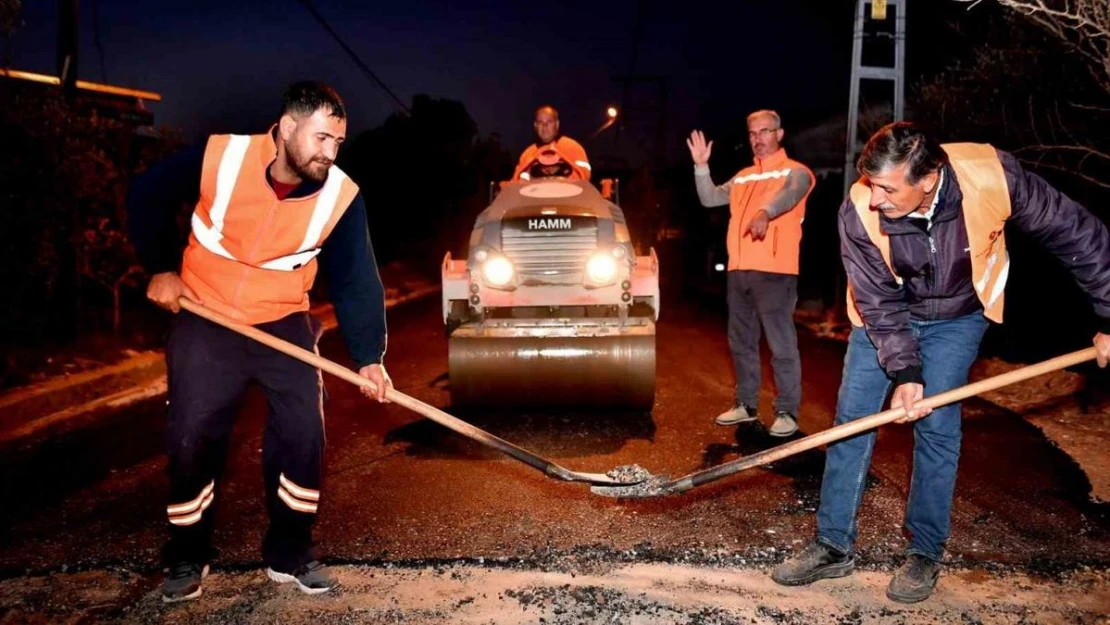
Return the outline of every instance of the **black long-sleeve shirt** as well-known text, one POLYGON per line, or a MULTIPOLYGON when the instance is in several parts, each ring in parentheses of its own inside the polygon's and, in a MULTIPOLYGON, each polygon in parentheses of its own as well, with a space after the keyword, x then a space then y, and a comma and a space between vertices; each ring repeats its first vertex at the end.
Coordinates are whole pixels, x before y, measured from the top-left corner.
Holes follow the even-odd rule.
MULTIPOLYGON (((323 244, 319 256, 320 266, 329 283, 329 296, 334 306, 339 326, 351 357, 359 367, 381 363, 387 346, 384 293, 368 230, 367 213, 362 196, 358 193, 323 244)), ((174 219, 183 203, 194 204, 199 200, 205 143, 188 148, 154 165, 132 182, 127 199, 128 227, 130 239, 144 268, 151 274, 180 271, 183 250, 175 236, 174 219)), ((317 192, 323 184, 306 181, 290 193, 288 197, 303 197, 317 192)))

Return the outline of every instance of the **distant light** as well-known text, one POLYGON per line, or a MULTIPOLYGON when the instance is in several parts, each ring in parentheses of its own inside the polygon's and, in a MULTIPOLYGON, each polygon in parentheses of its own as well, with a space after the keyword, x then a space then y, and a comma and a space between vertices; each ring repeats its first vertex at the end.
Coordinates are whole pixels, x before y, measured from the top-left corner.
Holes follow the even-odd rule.
POLYGON ((717 263, 714 267, 715 271, 719 272, 723 272, 725 269, 725 265, 722 263, 717 263))
POLYGON ((607 108, 607 114, 609 118, 614 119, 618 116, 619 110, 615 107, 611 106, 607 108))
POLYGON ((872 0, 871 13, 871 18, 875 20, 885 20, 887 16, 887 7, 888 3, 887 0, 872 0))

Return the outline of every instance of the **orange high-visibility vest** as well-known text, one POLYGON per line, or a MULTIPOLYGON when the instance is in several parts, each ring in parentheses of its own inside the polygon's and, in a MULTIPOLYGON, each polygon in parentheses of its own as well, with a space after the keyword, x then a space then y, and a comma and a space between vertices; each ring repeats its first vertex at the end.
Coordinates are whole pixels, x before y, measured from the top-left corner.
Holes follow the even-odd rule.
MULTIPOLYGON (((1004 233, 1004 226, 1011 213, 1010 196, 1002 164, 993 146, 986 144, 955 143, 942 145, 949 158, 963 196, 962 211, 969 242, 974 285, 986 317, 998 323, 1003 322, 1004 290, 1009 271, 1009 260, 1004 233)), ((879 213, 870 207, 871 188, 858 182, 850 189, 850 198, 872 242, 878 249, 895 279, 901 283, 892 266, 889 236, 882 231, 879 213)), ((863 323, 849 283, 847 298, 849 320, 857 327, 862 327, 863 323)))
POLYGON ((309 308, 309 295, 318 267, 315 259, 323 243, 358 192, 358 186, 340 169, 332 165, 321 189, 310 196, 278 200, 267 180, 267 170, 278 154, 271 133, 260 135, 212 135, 208 140, 203 163, 200 196, 191 219, 192 231, 185 251, 181 273, 183 281, 195 291, 205 305, 249 325, 272 321, 309 308))
POLYGON ((729 270, 753 270, 774 273, 795 275, 799 273, 800 245, 808 192, 796 206, 770 221, 766 236, 761 240, 754 240, 750 234, 741 236, 754 216, 772 200, 784 187, 791 170, 802 169, 813 179, 812 172, 804 165, 789 158, 783 148, 773 154, 740 171, 734 176, 730 189, 730 216, 726 245, 728 252, 729 270))
POLYGON ((524 151, 515 170, 512 180, 528 180, 530 175, 526 172, 536 160, 541 158, 545 152, 554 153, 555 157, 560 158, 568 164, 572 170, 571 179, 590 180, 592 169, 583 146, 576 141, 566 136, 560 136, 557 140, 542 146, 533 144, 524 151))

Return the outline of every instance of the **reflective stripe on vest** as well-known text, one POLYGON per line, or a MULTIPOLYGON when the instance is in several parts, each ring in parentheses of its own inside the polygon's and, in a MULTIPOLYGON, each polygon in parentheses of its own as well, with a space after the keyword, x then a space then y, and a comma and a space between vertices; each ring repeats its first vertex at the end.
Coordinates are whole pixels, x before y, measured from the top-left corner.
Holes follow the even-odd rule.
POLYGON ((207 250, 226 258, 237 261, 221 244, 224 219, 244 157, 250 145, 250 135, 231 135, 217 171, 216 192, 212 207, 209 211, 209 218, 212 223, 212 228, 207 227, 194 210, 191 221, 193 231, 197 239, 207 250))
MULTIPOLYGON (((1004 290, 1008 277, 1010 262, 1004 235, 1004 226, 1011 213, 1009 193, 1003 168, 994 148, 987 144, 957 143, 941 145, 948 156, 963 196, 961 213, 967 230, 974 288, 984 308, 985 317, 999 323, 1003 322, 1004 290)), ((856 183, 851 187, 850 198, 872 243, 879 249, 881 256, 897 282, 901 285, 903 280, 893 271, 889 237, 882 231, 878 211, 870 208, 871 190, 866 184, 856 183)), ((848 317, 855 326, 863 327, 850 283, 847 290, 848 317)))
POLYGON ((997 252, 988 257, 986 271, 982 277, 974 283, 977 291, 986 308, 992 307, 999 299, 1003 294, 1008 275, 1010 263, 1008 253, 1006 253, 1003 266, 998 270, 996 279, 991 289, 989 296, 986 296, 986 288, 994 266, 999 259, 997 252))
POLYGON ((744 232, 755 215, 783 192, 792 176, 806 177, 808 182, 816 179, 805 165, 790 158, 784 148, 780 149, 764 158, 756 158, 752 165, 737 172, 729 181, 729 218, 725 243, 728 254, 727 270, 749 270, 788 275, 798 275, 800 252, 807 201, 813 186, 809 184, 805 195, 794 205, 770 222, 766 236, 760 240, 744 232))
MULTIPOLYGON (((198 242, 209 251, 227 259, 244 262, 227 251, 221 243, 225 218, 251 137, 244 135, 231 135, 227 146, 223 153, 217 172, 215 197, 208 214, 213 226, 207 227, 195 210, 191 219, 192 230, 198 242)), ((334 165, 328 169, 328 177, 319 193, 307 228, 301 244, 294 253, 259 264, 260 268, 283 271, 293 271, 306 264, 320 253, 318 244, 324 229, 335 209, 343 184, 348 175, 334 165)))
POLYGON ((749 182, 761 181, 762 180, 782 178, 788 176, 791 170, 788 168, 785 169, 767 172, 750 174, 736 177, 732 180, 733 184, 745 184, 749 182))
POLYGON ((333 165, 329 170, 328 177, 318 196, 305 236, 296 253, 272 260, 260 265, 261 268, 291 271, 307 263, 319 253, 321 249, 317 246, 323 230, 335 208, 343 182, 347 178, 346 174, 333 165))

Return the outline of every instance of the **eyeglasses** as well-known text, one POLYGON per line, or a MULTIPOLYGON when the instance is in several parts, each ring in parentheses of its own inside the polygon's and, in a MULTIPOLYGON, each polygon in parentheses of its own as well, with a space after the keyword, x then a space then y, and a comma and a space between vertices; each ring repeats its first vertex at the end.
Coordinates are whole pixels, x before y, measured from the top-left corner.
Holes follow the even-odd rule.
POLYGON ((773 133, 778 131, 781 128, 763 128, 757 131, 749 131, 748 135, 750 139, 751 138, 759 137, 761 138, 766 137, 773 133))

